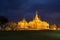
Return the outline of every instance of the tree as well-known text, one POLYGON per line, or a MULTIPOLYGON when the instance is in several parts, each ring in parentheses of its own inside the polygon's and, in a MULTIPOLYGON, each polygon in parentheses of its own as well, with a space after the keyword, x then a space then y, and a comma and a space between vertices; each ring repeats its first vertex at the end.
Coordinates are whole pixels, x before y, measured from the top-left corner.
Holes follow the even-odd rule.
POLYGON ((0 16, 0 24, 4 24, 8 22, 8 19, 6 17, 2 16, 0 16))
POLYGON ((0 16, 0 31, 1 29, 4 30, 5 25, 8 21, 8 19, 6 17, 2 16, 0 16))

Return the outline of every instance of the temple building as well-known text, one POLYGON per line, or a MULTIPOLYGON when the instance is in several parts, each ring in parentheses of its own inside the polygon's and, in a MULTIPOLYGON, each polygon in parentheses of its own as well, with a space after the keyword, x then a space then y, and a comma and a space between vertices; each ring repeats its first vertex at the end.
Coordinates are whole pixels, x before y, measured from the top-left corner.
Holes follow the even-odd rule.
POLYGON ((22 21, 18 22, 18 27, 19 29, 23 29, 36 30, 40 30, 49 29, 49 23, 46 22, 41 20, 38 16, 38 12, 36 10, 36 15, 34 19, 33 17, 33 20, 28 23, 25 19, 25 17, 22 21))
POLYGON ((32 21, 27 22, 24 17, 23 20, 19 21, 18 23, 14 22, 10 22, 6 23, 6 27, 4 27, 0 26, 0 30, 5 31, 3 30, 8 31, 14 30, 13 31, 26 30, 60 30, 60 29, 59 27, 58 29, 56 24, 52 25, 49 25, 49 23, 45 21, 43 21, 39 18, 38 13, 38 11, 36 11, 36 14, 32 21))
POLYGON ((26 20, 25 19, 24 17, 23 20, 19 22, 18 23, 17 29, 19 30, 21 29, 25 30, 23 29, 27 29, 28 24, 26 20))
POLYGON ((33 20, 29 22, 29 26, 33 28, 31 29, 40 30, 49 29, 49 24, 46 22, 41 20, 38 16, 38 12, 36 10, 36 15, 34 19, 33 20))
POLYGON ((57 30, 57 27, 55 23, 54 25, 52 25, 50 26, 50 30, 57 30))

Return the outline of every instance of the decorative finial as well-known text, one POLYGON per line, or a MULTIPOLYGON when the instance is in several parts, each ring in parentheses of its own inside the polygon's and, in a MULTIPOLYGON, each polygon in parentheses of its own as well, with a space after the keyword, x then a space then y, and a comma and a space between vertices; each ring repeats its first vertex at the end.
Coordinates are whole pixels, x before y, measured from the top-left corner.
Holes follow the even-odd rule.
POLYGON ((36 17, 38 17, 38 11, 36 9, 36 17))

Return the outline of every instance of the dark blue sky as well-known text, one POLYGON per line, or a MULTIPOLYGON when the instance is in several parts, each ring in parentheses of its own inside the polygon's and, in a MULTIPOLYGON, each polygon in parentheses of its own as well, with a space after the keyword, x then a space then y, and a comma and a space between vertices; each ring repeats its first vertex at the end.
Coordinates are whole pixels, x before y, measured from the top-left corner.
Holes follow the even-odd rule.
POLYGON ((39 16, 41 19, 46 21, 52 23, 60 24, 60 0, 0 0, 0 16, 5 16, 6 17, 11 21, 17 21, 17 22, 25 17, 27 21, 31 20, 31 18, 32 20, 35 15, 35 11, 38 10, 39 16))

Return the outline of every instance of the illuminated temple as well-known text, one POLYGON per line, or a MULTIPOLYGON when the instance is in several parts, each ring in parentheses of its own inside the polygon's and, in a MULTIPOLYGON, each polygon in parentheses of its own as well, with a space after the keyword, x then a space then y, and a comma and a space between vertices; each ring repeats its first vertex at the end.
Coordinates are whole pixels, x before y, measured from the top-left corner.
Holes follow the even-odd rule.
POLYGON ((45 22, 47 21, 42 21, 38 16, 38 12, 36 11, 35 19, 34 17, 33 20, 28 22, 25 20, 25 18, 22 20, 18 22, 18 27, 16 27, 20 30, 23 29, 21 30, 26 30, 24 29, 29 30, 42 30, 49 29, 49 23, 45 22))
POLYGON ((38 16, 38 11, 36 11, 36 14, 32 21, 27 22, 24 17, 23 20, 19 21, 18 23, 14 22, 8 22, 6 27, 0 27, 0 30, 4 31, 3 30, 9 31, 14 30, 14 31, 17 30, 15 31, 24 30, 57 30, 57 28, 56 24, 52 25, 48 25, 50 24, 45 21, 42 21, 38 16))
POLYGON ((27 22, 24 17, 23 20, 19 21, 18 23, 12 22, 8 22, 6 27, 4 28, 0 28, 0 30, 4 30, 8 31, 15 30, 13 31, 18 30, 16 31, 21 30, 57 30, 57 28, 56 24, 52 25, 48 25, 50 24, 45 21, 42 21, 38 16, 38 12, 36 10, 36 14, 32 21, 27 22))

